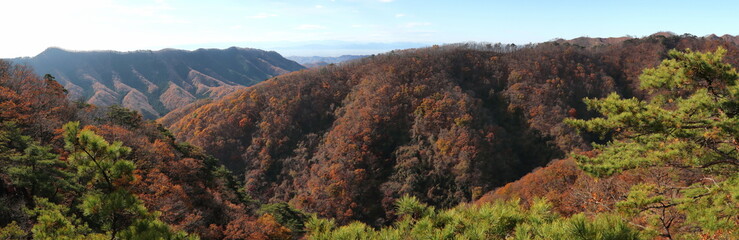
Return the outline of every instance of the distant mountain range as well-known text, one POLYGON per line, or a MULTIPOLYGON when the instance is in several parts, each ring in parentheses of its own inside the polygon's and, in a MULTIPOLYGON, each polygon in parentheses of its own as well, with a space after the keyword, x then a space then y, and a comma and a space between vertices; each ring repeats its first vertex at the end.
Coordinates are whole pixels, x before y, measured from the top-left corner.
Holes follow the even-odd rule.
MULTIPOLYGON (((637 38, 626 36, 623 37, 598 38, 582 37, 576 38, 568 40, 562 39, 558 39, 553 42, 560 43, 567 43, 584 47, 605 46, 607 45, 618 44, 628 40, 633 40, 637 38)), ((712 34, 701 38, 708 40, 722 40, 727 42, 731 42, 735 44, 739 44, 739 35, 735 36, 729 35, 718 36, 714 34, 712 34)), ((656 32, 648 37, 656 37, 660 36, 665 37, 677 37, 678 35, 672 32, 656 32)), ((688 37, 692 35, 686 34, 681 37, 688 37)))
POLYGON ((10 59, 14 63, 27 65, 33 67, 38 75, 51 74, 68 90, 69 97, 74 100, 81 100, 91 104, 104 106, 116 104, 139 111, 147 118, 157 118, 175 109, 193 102, 198 99, 211 98, 216 99, 245 86, 249 86, 275 76, 305 68, 299 64, 283 57, 275 52, 255 49, 231 47, 227 49, 200 49, 193 51, 170 49, 155 51, 118 52, 114 51, 87 51, 83 52, 71 51, 58 48, 49 48, 35 57, 10 59))
POLYGON ((311 68, 309 67, 324 66, 330 64, 334 64, 356 59, 363 58, 371 55, 343 55, 338 57, 332 57, 310 56, 290 56, 286 57, 286 58, 294 61, 306 67, 311 68))

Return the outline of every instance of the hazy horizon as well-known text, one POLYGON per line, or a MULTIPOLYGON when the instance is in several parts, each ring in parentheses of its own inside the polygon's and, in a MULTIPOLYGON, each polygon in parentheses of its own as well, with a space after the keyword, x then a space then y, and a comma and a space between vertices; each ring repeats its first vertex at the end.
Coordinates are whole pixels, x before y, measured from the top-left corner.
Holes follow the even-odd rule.
MULTIPOLYGON (((268 51, 274 51, 285 57, 338 57, 346 55, 368 55, 385 53, 390 51, 397 50, 428 47, 438 44, 440 45, 449 44, 473 42, 480 43, 492 43, 484 41, 473 41, 438 43, 393 42, 389 43, 328 41, 295 42, 269 42, 233 44, 225 43, 221 44, 187 45, 176 46, 152 49, 137 49, 127 50, 105 49, 87 49, 83 50, 66 48, 58 46, 50 46, 32 55, 24 56, 0 57, 2 59, 25 58, 34 57, 51 48, 56 48, 72 52, 84 52, 107 51, 124 52, 147 51, 159 51, 167 49, 172 49, 190 51, 194 51, 200 49, 225 49, 233 47, 258 49, 268 51)), ((564 40, 569 40, 582 37, 597 38, 614 38, 627 37, 640 38, 645 37, 662 32, 669 32, 676 35, 689 34, 693 33, 677 33, 669 31, 660 31, 648 35, 638 36, 629 35, 619 36, 581 36, 564 40)), ((547 40, 538 42, 516 43, 496 42, 494 43, 523 45, 528 44, 534 44, 557 40, 562 38, 554 38, 547 40)), ((719 37, 726 34, 713 34, 719 37)), ((701 36, 695 35, 698 37, 710 36, 711 34, 701 36)))
POLYGON ((76 51, 105 50, 128 51, 172 48, 190 50, 201 48, 225 48, 233 46, 273 50, 285 56, 335 56, 351 54, 373 54, 401 48, 474 41, 481 42, 525 44, 543 42, 557 38, 645 36, 662 31, 670 31, 679 34, 688 33, 699 36, 737 34, 733 23, 739 22, 739 16, 733 13, 739 3, 723 3, 719 1, 706 1, 696 4, 686 1, 648 1, 591 2, 581 0, 560 2, 538 1, 517 2, 505 1, 461 1, 452 3, 443 1, 389 0, 232 1, 116 0, 76 0, 64 1, 29 0, 8 2, 0 11, 0 20, 7 23, 4 42, 0 47, 0 58, 31 57, 52 46, 76 51))
POLYGON ((277 52, 285 57, 297 56, 304 57, 318 56, 323 57, 337 57, 345 55, 368 55, 382 53, 393 50, 425 47, 432 46, 432 44, 405 42, 381 43, 361 43, 326 41, 318 42, 283 42, 228 44, 185 45, 151 49, 137 49, 127 50, 105 49, 87 49, 83 50, 77 49, 73 49, 57 46, 50 46, 41 50, 37 53, 25 56, 0 57, 6 59, 34 57, 51 48, 56 48, 71 52, 83 52, 106 51, 126 52, 145 51, 158 51, 168 49, 173 49, 191 51, 202 49, 226 49, 231 47, 250 48, 277 52))

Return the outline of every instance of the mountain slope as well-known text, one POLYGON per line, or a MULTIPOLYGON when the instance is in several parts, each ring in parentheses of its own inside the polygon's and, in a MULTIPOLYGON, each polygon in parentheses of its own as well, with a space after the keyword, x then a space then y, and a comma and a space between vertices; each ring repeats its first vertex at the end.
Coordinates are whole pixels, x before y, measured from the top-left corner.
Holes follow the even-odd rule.
MULTIPOLYGON (((82 200, 86 194, 84 190, 101 184, 86 184, 85 174, 95 172, 97 168, 77 168, 75 164, 83 160, 72 160, 72 150, 65 143, 62 127, 66 122, 75 121, 88 130, 110 142, 120 142, 121 146, 130 147, 130 153, 121 155, 115 161, 132 161, 133 176, 130 180, 116 181, 114 186, 126 189, 136 197, 135 201, 150 210, 159 212, 153 217, 167 224, 158 228, 173 228, 197 235, 204 239, 222 239, 248 231, 256 234, 271 231, 271 227, 286 230, 273 220, 263 218, 256 208, 258 203, 250 202, 237 190, 239 186, 229 172, 224 170, 216 160, 189 144, 177 141, 156 122, 143 120, 140 114, 117 106, 107 108, 73 103, 67 97, 62 86, 58 82, 35 75, 31 69, 0 60, 0 168, 0 235, 7 234, 5 226, 17 226, 19 231, 18 239, 41 238, 42 234, 60 229, 80 229, 78 233, 87 236, 97 233, 113 235, 110 230, 100 226, 101 218, 92 218, 88 212, 82 213, 82 200), (48 215, 39 216, 39 208, 50 204, 72 210, 57 211, 50 221, 48 215), (49 222, 50 226, 47 230, 30 229, 49 222)), ((115 216, 125 219, 117 222, 117 227, 131 225, 131 212, 115 216)), ((127 203, 109 204, 105 209, 119 209, 127 203)), ((94 158, 106 153, 95 149, 94 158)), ((120 174, 120 170, 116 170, 108 174, 120 174)), ((150 239, 152 235, 147 235, 141 239, 150 239)))
POLYGON ((17 64, 28 64, 39 74, 52 74, 69 92, 70 98, 74 100, 80 99, 92 104, 104 106, 118 104, 138 111, 148 118, 157 118, 177 108, 203 98, 219 98, 244 86, 249 86, 274 76, 305 68, 300 65, 284 58, 275 52, 268 52, 260 50, 233 47, 225 50, 211 49, 202 49, 191 51, 168 49, 157 51, 116 52, 110 51, 74 52, 56 48, 50 48, 35 57, 11 59, 17 64))
POLYGON ((722 45, 729 49, 728 60, 733 63, 738 61, 736 44, 719 39, 710 39, 687 36, 653 36, 591 48, 565 43, 545 43, 512 51, 506 46, 464 44, 393 52, 363 59, 346 64, 306 70, 277 77, 202 106, 181 118, 170 118, 166 123, 178 138, 190 141, 213 154, 234 171, 244 174, 247 190, 255 197, 265 201, 289 201, 297 207, 345 222, 355 219, 378 225, 394 217, 394 200, 405 194, 413 195, 435 206, 448 207, 473 199, 573 150, 589 148, 590 137, 580 135, 561 122, 566 117, 593 117, 582 102, 583 97, 602 97, 614 91, 626 96, 642 96, 646 94, 637 89, 641 69, 658 64, 668 49, 676 48, 711 49, 722 45))

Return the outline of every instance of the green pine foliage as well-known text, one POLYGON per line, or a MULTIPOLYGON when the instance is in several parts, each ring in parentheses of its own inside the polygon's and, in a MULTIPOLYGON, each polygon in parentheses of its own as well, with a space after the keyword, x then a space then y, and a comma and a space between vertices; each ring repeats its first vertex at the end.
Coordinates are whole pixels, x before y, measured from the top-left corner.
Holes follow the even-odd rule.
POLYGON ((276 203, 262 205, 260 209, 262 213, 269 214, 274 217, 277 222, 281 225, 286 227, 291 230, 294 235, 299 236, 305 232, 305 222, 309 220, 309 216, 299 210, 292 207, 286 203, 280 202, 276 203))
POLYGON ((633 186, 627 198, 616 206, 635 220, 646 222, 645 231, 657 232, 666 238, 720 238, 739 239, 738 223, 739 207, 739 188, 737 184, 739 177, 739 86, 737 82, 739 75, 732 66, 721 61, 727 50, 719 47, 715 52, 701 53, 688 50, 681 52, 673 50, 669 52, 670 59, 665 60, 657 67, 644 70, 641 76, 641 88, 653 94, 649 99, 624 99, 614 93, 603 99, 585 99, 586 103, 590 109, 597 111, 604 116, 588 120, 568 119, 567 123, 579 129, 612 138, 605 144, 594 144, 597 155, 593 156, 579 155, 575 156, 581 168, 594 176, 605 177, 633 169, 661 169, 671 176, 656 182, 646 182, 633 186), (678 182, 680 173, 700 176, 678 182), (681 230, 682 234, 675 234, 675 230, 681 230))
POLYGON ((47 146, 42 146, 38 143, 34 141, 28 136, 22 135, 19 128, 13 122, 4 122, 0 128, 0 159, 3 163, 3 170, 9 177, 13 185, 28 190, 23 193, 27 201, 32 202, 33 197, 40 197, 52 199, 57 199, 60 192, 65 192, 75 190, 80 187, 73 182, 73 174, 68 170, 68 166, 66 162, 59 159, 58 155, 52 153, 52 148, 47 146))
POLYGON ((611 214, 599 214, 590 219, 581 213, 566 219, 561 219, 554 221, 520 225, 516 229, 516 236, 512 239, 523 240, 533 239, 542 240, 560 239, 564 240, 569 239, 586 240, 595 239, 622 240, 649 239, 617 215, 611 214))
POLYGON ((36 222, 31 231, 34 239, 58 239, 63 240, 70 239, 104 239, 105 235, 95 233, 89 228, 87 224, 70 212, 69 208, 62 205, 55 204, 43 198, 36 198, 34 201, 36 205, 34 209, 29 211, 32 215, 36 217, 36 222))
POLYGON ((193 240, 199 238, 181 231, 175 231, 167 224, 159 220, 152 218, 148 219, 139 219, 135 221, 124 231, 119 234, 120 239, 141 240, 156 239, 179 240, 193 240))
POLYGON ((16 223, 18 222, 13 221, 4 227, 0 228, 0 239, 24 239, 26 235, 26 232, 16 223))
POLYGON ((7 237, 3 239, 29 236, 38 239, 195 239, 198 238, 176 230, 158 219, 158 213, 148 211, 141 201, 127 188, 134 179, 135 164, 125 158, 132 150, 119 142, 109 143, 100 136, 89 130, 81 130, 79 122, 71 122, 63 126, 66 152, 66 162, 52 152, 51 147, 42 146, 21 134, 19 129, 12 123, 7 122, 2 125, 0 133, 0 156, 4 164, 2 169, 15 187, 26 190, 22 193, 27 199, 25 215, 32 219, 30 233, 25 233, 17 223, 13 222, 0 229, 0 235, 7 237))
POLYGON ((64 125, 64 137, 66 150, 70 152, 68 158, 70 162, 77 170, 77 176, 87 188, 82 196, 81 201, 77 208, 82 211, 84 218, 90 225, 94 232, 124 239, 192 239, 197 238, 171 228, 166 224, 158 220, 157 213, 149 212, 144 205, 127 187, 134 178, 135 163, 125 158, 132 150, 119 142, 109 143, 100 136, 89 130, 80 129, 80 122, 71 122, 64 125))
MULTIPOLYGON (((51 147, 41 145, 30 137, 22 134, 20 129, 15 123, 7 121, 0 124, 0 161, 2 165, 0 171, 7 176, 7 180, 19 190, 18 198, 11 196, 4 197, 0 205, 0 221, 5 222, 10 219, 17 220, 28 219, 31 215, 38 214, 31 211, 24 211, 24 209, 34 209, 37 203, 36 199, 44 199, 43 205, 48 203, 47 199, 58 202, 64 199, 63 193, 71 192, 80 190, 80 185, 75 182, 74 174, 70 171, 67 162, 60 160, 58 155, 53 153, 51 147)), ((8 232, 15 228, 7 228, 8 232)), ((46 206, 38 206, 44 208, 46 206)))
POLYGON ((51 147, 45 146, 40 146, 33 143, 26 148, 23 155, 17 156, 10 159, 15 163, 9 166, 6 171, 15 185, 29 189, 30 194, 34 196, 56 199, 59 191, 71 191, 80 187, 72 181, 74 175, 67 170, 67 163, 60 160, 56 154, 51 153, 51 147))
POLYGON ((542 199, 538 200, 528 208, 522 207, 517 200, 479 205, 464 204, 452 209, 441 211, 420 202, 414 197, 405 196, 396 202, 399 218, 392 226, 376 229, 370 227, 363 223, 355 222, 345 226, 337 227, 334 221, 314 217, 306 224, 308 231, 308 238, 317 240, 330 239, 610 239, 614 240, 629 239, 646 239, 640 232, 616 215, 605 214, 591 218, 581 214, 568 218, 562 217, 552 211, 550 203, 542 199))
POLYGON ((595 148, 602 153, 595 157, 578 156, 583 169, 597 176, 607 176, 624 170, 647 166, 672 166, 690 168, 697 168, 726 175, 736 174, 739 156, 737 149, 737 136, 739 132, 739 87, 736 82, 739 76, 734 68, 720 60, 727 50, 720 48, 713 53, 679 52, 674 50, 669 52, 671 59, 665 60, 656 68, 645 70, 641 77, 641 88, 656 94, 648 100, 624 99, 614 93, 604 99, 585 99, 586 103, 590 109, 598 111, 604 116, 588 120, 570 119, 566 122, 579 129, 604 135, 613 135, 613 140, 604 146, 596 144, 595 148))

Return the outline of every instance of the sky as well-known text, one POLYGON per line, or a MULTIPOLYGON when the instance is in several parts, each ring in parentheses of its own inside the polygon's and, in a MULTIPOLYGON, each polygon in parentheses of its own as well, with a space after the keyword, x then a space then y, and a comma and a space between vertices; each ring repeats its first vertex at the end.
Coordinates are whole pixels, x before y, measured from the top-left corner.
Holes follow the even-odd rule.
POLYGON ((694 35, 723 34, 739 35, 739 1, 633 0, 511 1, 483 0, 479 1, 395 0, 106 0, 17 0, 3 2, 0 6, 0 20, 3 24, 0 37, 0 58, 34 56, 51 46, 77 51, 96 50, 132 51, 171 48, 193 50, 199 48, 249 47, 277 51, 285 56, 302 55, 338 56, 344 54, 368 54, 403 48, 472 41, 481 42, 524 44, 542 42, 559 38, 569 39, 583 36, 596 37, 646 36, 661 31, 670 31, 678 34, 689 33, 694 35))

